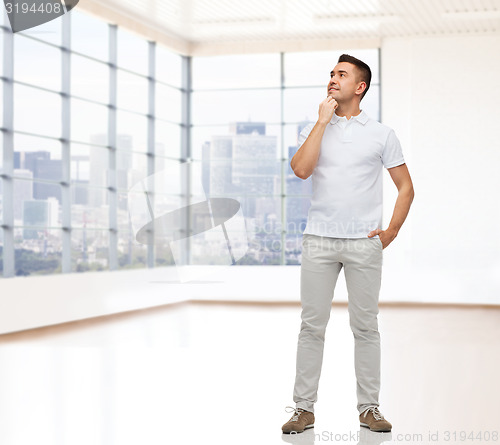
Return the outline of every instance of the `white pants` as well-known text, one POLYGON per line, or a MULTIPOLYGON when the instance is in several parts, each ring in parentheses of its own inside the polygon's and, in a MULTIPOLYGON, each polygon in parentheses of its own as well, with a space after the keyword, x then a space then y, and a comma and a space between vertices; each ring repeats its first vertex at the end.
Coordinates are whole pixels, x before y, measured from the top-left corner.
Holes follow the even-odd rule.
POLYGON ((354 239, 325 237, 304 233, 302 244, 301 283, 301 325, 298 340, 295 383, 293 397, 296 407, 314 412, 314 404, 317 400, 317 391, 322 367, 325 333, 330 314, 333 295, 338 276, 343 266, 348 294, 348 309, 355 346, 355 371, 357 383, 357 408, 360 414, 370 406, 379 406, 380 374, 380 336, 378 330, 378 301, 380 289, 383 253, 380 237, 354 239))

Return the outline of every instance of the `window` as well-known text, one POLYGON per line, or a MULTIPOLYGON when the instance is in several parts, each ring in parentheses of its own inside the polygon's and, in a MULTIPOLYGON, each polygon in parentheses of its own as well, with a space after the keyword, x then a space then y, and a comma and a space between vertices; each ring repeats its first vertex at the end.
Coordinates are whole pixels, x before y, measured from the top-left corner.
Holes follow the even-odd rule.
MULTIPOLYGON (((13 158, 13 167, 0 182, 0 214, 3 220, 4 199, 11 199, 14 226, 0 231, 0 270, 3 271, 4 239, 9 238, 15 254, 14 274, 18 275, 94 271, 171 264, 167 252, 160 249, 161 258, 153 259, 148 253, 152 247, 137 242, 130 220, 128 190, 136 182, 150 175, 148 164, 158 169, 180 158, 182 93, 181 88, 182 57, 162 48, 156 53, 156 46, 134 34, 79 11, 73 10, 62 18, 14 36, 14 74, 13 81, 14 107, 7 111, 13 117, 14 127, 4 129, 13 132, 13 145, 6 148, 13 158), (156 103, 157 116, 147 116, 150 106, 148 79, 151 56, 156 57, 159 76, 156 103), (62 34, 62 19, 69 20, 71 33, 70 66, 63 69, 62 34), (8 180, 13 184, 13 196, 5 197, 3 183, 8 180), (149 118, 157 130, 155 140, 151 139, 149 118), (70 253, 63 255, 62 246, 65 242, 71 245, 70 253), (112 68, 107 62, 117 58, 118 68, 112 68), (116 69, 116 82, 110 82, 110 72, 116 69), (110 44, 113 33, 118 40, 115 48, 110 44), (116 214, 117 227, 112 226, 111 214, 116 214), (64 72, 71 72, 70 80, 61 78, 64 72), (70 220, 70 227, 62 227, 65 220, 70 220), (69 134, 69 140, 61 140, 64 134, 69 134), (68 91, 62 91, 63 86, 70 84, 68 91), (69 104, 68 116, 62 113, 69 104), (114 230, 118 234, 117 238, 110 236, 114 230), (149 156, 153 156, 153 164, 148 163, 149 156), (117 103, 109 103, 115 96, 117 103)), ((0 137, 0 169, 3 165, 4 140, 0 137)), ((0 119, 3 125, 3 107, 0 107, 0 119)), ((4 32, 2 28, 0 40, 3 46, 4 32)), ((0 99, 4 91, 0 87, 0 99)))
MULTIPOLYGON (((133 188, 145 181, 151 184, 155 217, 211 197, 236 199, 245 223, 229 222, 226 228, 235 252, 244 251, 237 264, 299 264, 302 235, 310 203, 311 181, 298 180, 288 165, 297 148, 297 137, 303 127, 316 119, 319 103, 324 96, 330 72, 342 51, 325 51, 302 53, 230 55, 210 57, 194 57, 189 65, 184 58, 129 31, 107 23, 79 10, 74 10, 62 18, 70 22, 70 67, 63 67, 62 19, 14 36, 14 79, 6 79, 13 88, 14 108, 7 111, 13 119, 13 128, 2 128, 13 133, 13 143, 0 141, 0 152, 13 157, 13 167, 0 182, 0 213, 12 207, 14 226, 0 229, 0 270, 5 270, 3 259, 15 255, 14 274, 21 275, 175 265, 174 254, 167 239, 159 239, 154 246, 138 242, 136 234, 151 218, 150 209, 145 205, 144 191, 133 188), (14 196, 3 196, 4 182, 12 180, 14 196), (188 74, 192 79, 193 92, 183 90, 188 74), (150 57, 155 57, 155 73, 150 73, 150 57), (150 95, 149 76, 154 83, 155 96, 150 95), (62 244, 71 246, 70 253, 62 252, 62 244), (62 79, 64 72, 71 72, 71 79, 62 79), (187 100, 190 120, 185 122, 187 100), (4 255, 3 245, 14 250, 4 255), (5 200, 12 200, 13 206, 4 206, 5 200), (63 227, 63 221, 70 220, 70 227, 63 227), (107 63, 117 59, 117 67, 107 63), (244 252, 246 236, 249 250, 244 252)), ((379 81, 378 50, 345 50, 370 64, 373 72, 372 85, 361 106, 374 118, 379 119, 379 81)), ((217 247, 217 241, 207 233, 192 239, 188 245, 191 264, 204 264, 219 260, 203 255, 204 246, 217 247)), ((1 126, 9 125, 10 119, 3 120, 0 107, 1 126)), ((7 31, 1 30, 0 45, 7 31)), ((5 166, 1 155, 0 168, 5 166)))
MULTIPOLYGON (((84 54, 96 59, 104 61, 108 61, 109 55, 109 25, 105 22, 95 18, 82 12, 75 7, 68 15, 71 21, 71 47, 73 51, 84 54)), ((52 21, 56 22, 57 20, 52 21)))
MULTIPOLYGON (((306 223, 312 189, 310 178, 304 181, 294 176, 289 162, 297 150, 297 140, 300 132, 308 123, 316 121, 319 105, 326 95, 329 74, 342 52, 324 51, 307 53, 284 53, 284 84, 280 79, 280 54, 201 57, 193 59, 193 76, 191 154, 196 161, 192 163, 191 188, 197 199, 202 199, 204 193, 211 197, 224 196, 236 199, 240 204, 244 217, 249 249, 236 264, 300 264, 302 234, 306 223)), ((369 92, 362 102, 362 108, 376 120, 379 116, 378 50, 357 50, 348 52, 366 61, 372 67, 373 77, 369 92)), ((235 240, 241 239, 237 230, 233 234, 235 240)))

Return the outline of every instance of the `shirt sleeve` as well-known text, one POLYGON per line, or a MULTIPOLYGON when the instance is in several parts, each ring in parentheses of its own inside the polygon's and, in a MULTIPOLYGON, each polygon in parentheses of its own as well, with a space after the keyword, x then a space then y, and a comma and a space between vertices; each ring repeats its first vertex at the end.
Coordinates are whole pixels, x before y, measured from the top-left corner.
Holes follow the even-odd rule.
POLYGON ((301 146, 305 141, 311 132, 314 127, 315 123, 311 123, 304 127, 299 135, 298 140, 298 148, 302 147, 301 146))
POLYGON ((400 142, 395 133, 391 128, 385 146, 382 153, 382 160, 383 164, 386 169, 394 167, 401 165, 405 163, 400 142))

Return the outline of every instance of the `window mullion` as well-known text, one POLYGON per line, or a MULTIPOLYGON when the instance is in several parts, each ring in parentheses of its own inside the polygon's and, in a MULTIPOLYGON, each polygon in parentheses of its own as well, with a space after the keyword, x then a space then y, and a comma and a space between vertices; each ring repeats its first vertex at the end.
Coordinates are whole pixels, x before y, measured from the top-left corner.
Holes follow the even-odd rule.
POLYGON ((110 270, 116 270, 118 267, 118 254, 117 250, 118 240, 117 201, 116 167, 117 131, 117 114, 116 110, 117 102, 117 26, 109 24, 109 64, 110 68, 109 77, 109 103, 108 126, 108 148, 109 152, 108 163, 108 179, 109 215, 109 238, 110 242, 109 249, 109 260, 110 270))
POLYGON ((61 68, 61 94, 62 142, 61 148, 62 155, 61 205, 62 221, 62 272, 67 273, 71 272, 71 170, 71 153, 70 149, 71 131, 71 105, 70 101, 71 85, 71 56, 70 52, 71 42, 71 34, 70 30, 71 18, 71 14, 66 14, 62 16, 62 46, 61 55, 62 59, 61 68))

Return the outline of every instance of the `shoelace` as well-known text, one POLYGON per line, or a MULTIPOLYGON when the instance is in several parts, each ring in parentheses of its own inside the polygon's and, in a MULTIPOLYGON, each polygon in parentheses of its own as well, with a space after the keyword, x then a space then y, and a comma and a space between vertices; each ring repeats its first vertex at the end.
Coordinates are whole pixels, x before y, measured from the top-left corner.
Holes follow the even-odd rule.
POLYGON ((367 409, 364 414, 364 416, 365 418, 370 410, 373 414, 375 420, 385 420, 383 415, 380 412, 378 408, 379 407, 371 407, 367 409))
POLYGON ((301 413, 305 411, 304 410, 300 408, 296 408, 289 406, 288 405, 285 409, 285 411, 289 413, 294 412, 296 412, 295 413, 291 419, 291 421, 297 421, 301 413))

